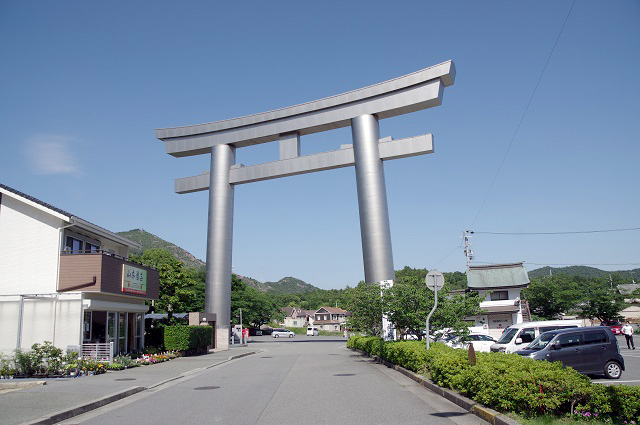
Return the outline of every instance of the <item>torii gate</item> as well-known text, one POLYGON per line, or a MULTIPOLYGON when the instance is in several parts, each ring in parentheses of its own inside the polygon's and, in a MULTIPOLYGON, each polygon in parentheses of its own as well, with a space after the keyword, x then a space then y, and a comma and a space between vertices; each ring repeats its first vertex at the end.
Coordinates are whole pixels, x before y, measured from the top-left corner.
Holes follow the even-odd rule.
POLYGON ((378 120, 437 106, 442 103, 444 87, 454 84, 455 68, 451 60, 410 74, 364 88, 318 100, 276 110, 217 122, 156 130, 156 137, 164 142, 168 154, 177 157, 211 153, 211 172, 175 180, 175 193, 187 193, 209 189, 209 205, 207 241, 205 311, 216 315, 215 348, 227 349, 229 343, 230 305, 232 262, 232 241, 234 186, 241 184, 355 165, 365 277, 365 282, 391 284, 395 280, 386 192, 382 161, 386 160, 433 153, 433 139, 431 134, 396 140, 379 138, 378 120), (338 150, 300 157, 300 136, 350 126, 352 130, 353 145, 344 145, 338 150), (278 161, 249 166, 235 163, 235 149, 278 140, 280 145, 280 157, 278 161))

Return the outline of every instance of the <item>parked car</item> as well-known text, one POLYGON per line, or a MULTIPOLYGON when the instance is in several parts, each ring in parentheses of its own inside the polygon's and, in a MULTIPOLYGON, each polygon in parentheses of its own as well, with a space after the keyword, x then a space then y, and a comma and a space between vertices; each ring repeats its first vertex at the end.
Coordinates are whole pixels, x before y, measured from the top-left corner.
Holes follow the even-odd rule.
POLYGON ((459 348, 468 349, 469 345, 473 345, 475 352, 490 352, 490 348, 492 344, 496 343, 495 339, 488 335, 482 334, 474 333, 462 338, 457 336, 449 339, 445 339, 445 344, 450 346, 454 348, 459 348))
POLYGON ((306 335, 309 336, 318 336, 319 334, 318 328, 316 327, 307 327, 307 330, 306 335))
POLYGON ((273 329, 271 336, 275 338, 284 337, 294 338, 292 337, 296 334, 288 329, 284 329, 280 328, 282 329, 273 329))
POLYGON ((513 325, 506 328, 497 342, 493 344, 490 348, 492 352, 500 352, 511 353, 524 348, 542 333, 554 330, 568 328, 574 328, 582 326, 581 320, 556 320, 554 321, 548 321, 526 322, 513 325))
POLYGON ((608 326, 612 331, 615 335, 621 335, 622 333, 622 325, 620 322, 616 321, 603 321, 602 323, 601 321, 601 326, 608 326))
POLYGON ((600 327, 596 326, 573 329, 565 329, 543 333, 524 349, 515 353, 538 360, 561 361, 565 367, 571 367, 583 374, 605 375, 608 379, 619 379, 625 367, 624 360, 619 351, 619 345, 612 331, 607 327, 600 327))

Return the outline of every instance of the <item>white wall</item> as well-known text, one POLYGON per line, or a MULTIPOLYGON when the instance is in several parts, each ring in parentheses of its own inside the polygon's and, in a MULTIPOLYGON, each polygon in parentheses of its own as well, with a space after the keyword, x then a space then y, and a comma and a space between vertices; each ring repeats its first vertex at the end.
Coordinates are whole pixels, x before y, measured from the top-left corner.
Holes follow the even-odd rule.
POLYGON ((47 293, 57 292, 57 273, 59 254, 59 228, 64 223, 61 219, 5 194, 3 194, 0 209, 0 295, 47 293))
MULTIPOLYGON (((491 292, 503 291, 505 289, 495 289, 497 290, 492 290, 488 291, 484 290, 480 290, 478 291, 480 300, 482 301, 491 301, 491 297, 490 296, 491 292)), ((507 289, 508 295, 508 299, 511 300, 515 300, 515 299, 520 297, 521 295, 521 288, 517 288, 513 289, 507 289)))
MULTIPOLYGON (((29 351, 34 343, 42 344, 46 341, 52 342, 56 346, 64 350, 70 345, 77 345, 81 344, 82 308, 82 301, 79 294, 63 294, 57 301, 50 297, 24 300, 21 340, 20 349, 29 351), (54 321, 54 307, 56 312, 54 321)), ((17 346, 17 338, 20 302, 19 297, 5 298, 0 300, 0 353, 7 354, 13 354, 17 346)))
POLYGON ((18 323, 19 301, 0 301, 0 354, 12 354, 16 347, 18 323))

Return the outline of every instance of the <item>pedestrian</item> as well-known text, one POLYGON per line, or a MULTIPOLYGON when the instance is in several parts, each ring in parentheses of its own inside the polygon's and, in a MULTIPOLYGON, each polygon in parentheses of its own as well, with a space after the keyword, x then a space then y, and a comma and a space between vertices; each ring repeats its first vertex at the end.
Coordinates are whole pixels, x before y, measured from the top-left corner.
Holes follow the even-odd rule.
POLYGON ((634 346, 633 335, 634 331, 629 321, 627 321, 625 325, 622 328, 622 332, 625 336, 628 349, 632 349, 635 350, 635 344, 634 346))

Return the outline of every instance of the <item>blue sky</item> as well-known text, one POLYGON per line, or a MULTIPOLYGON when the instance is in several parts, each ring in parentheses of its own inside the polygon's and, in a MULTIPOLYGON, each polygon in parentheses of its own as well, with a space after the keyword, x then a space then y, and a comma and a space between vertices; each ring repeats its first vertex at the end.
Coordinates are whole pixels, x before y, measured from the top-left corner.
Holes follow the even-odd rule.
MULTIPOLYGON (((577 0, 517 133, 518 126, 573 2, 568 0, 526 2, 428 1, 221 2, 27 1, 0 1, 0 181, 115 232, 141 227, 205 259, 207 214, 207 192, 182 195, 173 194, 173 178, 196 175, 209 168, 209 157, 173 158, 154 136, 154 129, 222 120, 306 102, 388 80, 451 59, 457 66, 456 84, 446 89, 442 106, 381 121, 381 136, 406 137, 432 132, 435 140, 435 154, 384 162, 396 270, 406 266, 453 271, 466 269, 459 236, 466 228, 479 232, 566 232, 640 227, 639 175, 640 145, 640 3, 634 0, 604 1, 577 0)), ((364 277, 354 169, 349 168, 237 186, 235 192, 233 271, 266 282, 292 275, 324 289, 356 285, 364 277)), ((476 233, 473 241, 477 264, 525 261, 529 270, 548 265, 585 264, 608 270, 640 268, 639 231, 540 236, 500 236, 476 233)), ((351 140, 349 128, 302 137, 302 154, 331 150, 351 140)), ((246 165, 277 160, 278 144, 273 143, 237 150, 237 161, 246 165)))

